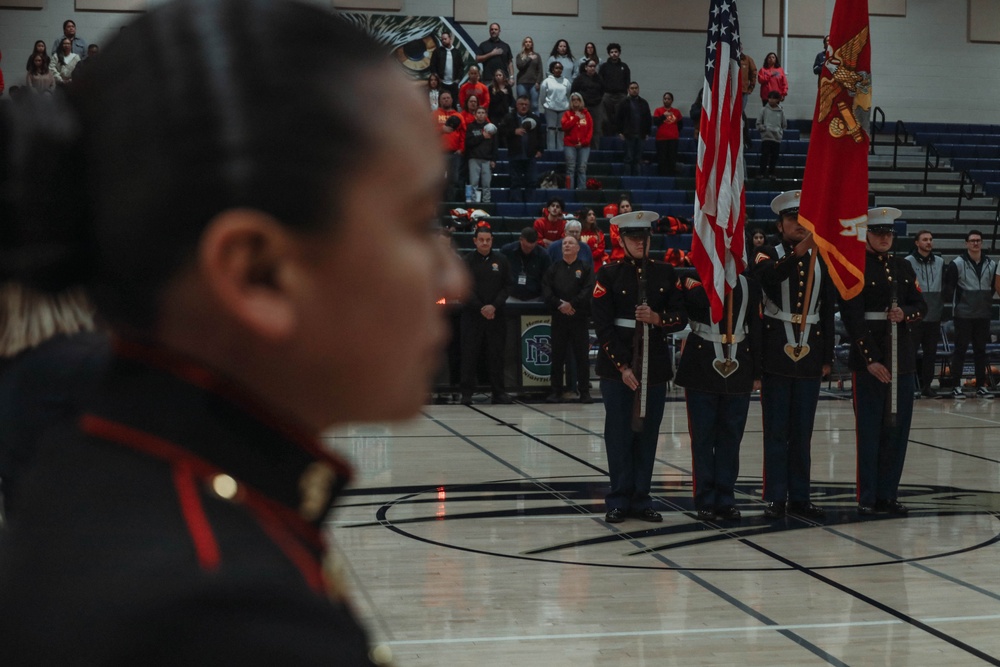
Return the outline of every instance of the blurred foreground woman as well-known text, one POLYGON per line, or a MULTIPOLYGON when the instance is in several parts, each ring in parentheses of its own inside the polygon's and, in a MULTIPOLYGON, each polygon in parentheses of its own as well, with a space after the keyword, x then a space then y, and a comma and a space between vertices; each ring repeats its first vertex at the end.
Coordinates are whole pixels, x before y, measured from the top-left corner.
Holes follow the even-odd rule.
POLYGON ((273 0, 177 0, 157 6, 123 31, 60 101, 4 123, 2 275, 54 291, 83 284, 116 334, 112 357, 76 417, 46 431, 9 532, 0 537, 0 642, 3 664, 131 664, 358 665, 385 658, 370 649, 351 613, 336 574, 323 567, 327 549, 320 528, 331 502, 350 477, 349 466, 323 449, 316 436, 327 426, 348 421, 399 419, 412 416, 424 400, 447 334, 436 299, 462 297, 466 279, 431 227, 442 186, 436 136, 421 98, 380 55, 382 48, 317 6, 273 0), (316 67, 291 69, 304 43, 320 51, 316 67), (39 177, 61 183, 56 196, 34 197, 39 177), (372 106, 395 109, 392 124, 365 112, 372 106))

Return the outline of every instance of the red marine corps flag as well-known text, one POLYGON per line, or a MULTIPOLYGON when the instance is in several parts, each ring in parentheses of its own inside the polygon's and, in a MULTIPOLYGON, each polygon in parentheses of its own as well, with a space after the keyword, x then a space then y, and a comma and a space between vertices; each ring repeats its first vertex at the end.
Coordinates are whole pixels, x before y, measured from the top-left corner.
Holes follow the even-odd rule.
POLYGON ((742 133, 742 98, 740 82, 740 33, 735 0, 712 0, 710 8, 696 173, 696 196, 694 214, 694 235, 689 256, 698 273, 708 297, 713 323, 722 319, 725 296, 732 288, 746 264, 744 241, 745 209, 744 169, 742 133))
POLYGON ((803 183, 799 215, 800 223, 811 231, 841 296, 846 299, 858 295, 864 284, 865 250, 868 202, 868 153, 869 149, 868 122, 871 105, 871 87, 868 0, 837 0, 834 10, 826 59, 821 75, 803 183))

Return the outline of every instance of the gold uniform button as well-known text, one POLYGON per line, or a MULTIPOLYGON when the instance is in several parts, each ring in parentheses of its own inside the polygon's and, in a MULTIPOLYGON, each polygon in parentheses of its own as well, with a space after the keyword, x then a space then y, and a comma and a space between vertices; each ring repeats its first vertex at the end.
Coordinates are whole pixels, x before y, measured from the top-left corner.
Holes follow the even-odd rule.
POLYGON ((233 500, 237 495, 239 491, 239 486, 234 478, 226 474, 218 474, 212 478, 211 483, 212 491, 218 496, 226 500, 233 500))

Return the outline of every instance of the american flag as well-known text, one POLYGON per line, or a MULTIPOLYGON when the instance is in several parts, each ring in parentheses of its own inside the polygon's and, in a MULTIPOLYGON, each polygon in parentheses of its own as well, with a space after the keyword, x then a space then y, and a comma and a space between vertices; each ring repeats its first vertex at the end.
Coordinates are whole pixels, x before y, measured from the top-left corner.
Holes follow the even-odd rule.
POLYGON ((696 195, 694 217, 694 234, 690 256, 708 295, 713 323, 722 320, 724 296, 735 286, 738 276, 746 266, 744 235, 745 217, 745 201, 742 123, 742 96, 740 82, 740 33, 735 0, 712 0, 709 17, 696 175, 696 195))

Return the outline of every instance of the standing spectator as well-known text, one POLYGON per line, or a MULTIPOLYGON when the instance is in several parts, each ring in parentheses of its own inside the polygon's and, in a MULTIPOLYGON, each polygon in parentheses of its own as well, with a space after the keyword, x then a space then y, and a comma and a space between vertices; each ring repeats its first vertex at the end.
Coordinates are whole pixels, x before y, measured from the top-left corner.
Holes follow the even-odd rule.
MULTIPOLYGON (((609 261, 612 262, 618 261, 624 258, 624 250, 622 246, 618 227, 613 222, 610 226, 611 250, 609 261)), ((633 207, 630 199, 627 195, 623 194, 615 208, 616 213, 613 215, 619 215, 633 212, 633 207)))
POLYGON ((771 51, 765 58, 763 66, 759 71, 757 77, 760 84, 760 93, 762 104, 766 106, 771 92, 778 92, 780 97, 779 101, 783 101, 787 95, 788 91, 788 84, 786 76, 775 53, 771 51))
POLYGON ((603 107, 604 128, 599 128, 601 136, 620 134, 620 129, 615 124, 617 108, 621 102, 625 99, 631 79, 630 68, 620 59, 621 47, 618 43, 611 43, 607 46, 608 60, 601 64, 598 69, 605 90, 602 103, 603 107))
POLYGON ((586 208, 579 211, 578 216, 582 226, 580 240, 588 246, 591 251, 594 263, 594 270, 595 274, 604 264, 606 259, 605 248, 605 236, 602 230, 597 226, 597 214, 593 208, 586 208))
POLYGON ((538 232, 532 227, 526 227, 521 230, 519 239, 501 247, 500 252, 507 258, 510 268, 510 278, 508 301, 535 302, 541 300, 543 278, 551 263, 548 253, 538 245, 538 232))
POLYGON ((511 92, 511 88, 502 72, 498 70, 494 75, 493 81, 489 88, 489 104, 487 109, 489 118, 493 123, 498 125, 503 122, 510 112, 513 105, 514 97, 511 92))
POLYGON ((480 81, 480 71, 477 66, 471 65, 468 69, 468 79, 465 83, 461 85, 459 93, 459 107, 465 109, 467 100, 470 95, 476 95, 480 106, 488 108, 490 100, 488 87, 480 81))
POLYGON ((589 368, 589 336, 588 325, 591 297, 594 285, 593 270, 579 259, 580 244, 575 237, 568 236, 562 241, 561 258, 549 267, 543 278, 543 299, 548 307, 551 318, 551 329, 552 361, 550 377, 551 393, 547 400, 548 404, 562 401, 567 354, 572 353, 578 374, 579 403, 591 404, 589 372, 583 372, 589 368))
POLYGON ((508 260, 501 253, 492 249, 493 236, 489 226, 481 223, 474 232, 475 249, 466 256, 465 261, 472 279, 472 289, 464 304, 461 317, 461 404, 471 406, 479 360, 483 352, 487 353, 492 399, 493 404, 508 404, 512 402, 504 387, 505 320, 503 316, 504 306, 507 298, 510 272, 508 260))
POLYGON ((536 181, 535 167, 537 158, 541 156, 541 131, 538 119, 530 110, 530 98, 526 96, 519 96, 515 104, 515 111, 506 118, 500 130, 508 150, 508 163, 510 175, 510 188, 509 197, 511 201, 529 201, 533 198, 536 181))
POLYGON ((47 52, 47 48, 45 42, 42 40, 36 40, 33 51, 27 60, 26 71, 30 71, 32 68, 34 57, 35 55, 40 54, 44 57, 44 62, 48 68, 51 59, 47 52))
POLYGON ((551 67, 552 62, 560 62, 563 66, 563 72, 565 77, 571 81, 574 80, 579 72, 577 65, 567 40, 563 39, 559 39, 552 48, 546 66, 551 67))
POLYGON ((539 92, 541 105, 544 110, 547 130, 546 149, 555 151, 563 146, 563 131, 560 121, 562 115, 569 107, 570 81, 562 76, 563 70, 562 64, 557 61, 549 64, 549 74, 542 83, 539 92))
POLYGON ((562 238, 565 233, 565 222, 564 213, 565 205, 562 199, 554 197, 549 199, 546 205, 544 214, 533 222, 533 227, 538 233, 540 244, 546 248, 552 243, 562 238))
POLYGON ((430 72, 438 76, 442 87, 452 93, 452 100, 458 100, 459 86, 464 69, 461 57, 453 42, 453 36, 450 30, 444 29, 440 37, 441 47, 435 49, 431 57, 429 68, 430 72))
POLYGON ((38 94, 52 93, 55 88, 55 81, 54 76, 46 62, 46 56, 36 53, 34 57, 33 68, 29 70, 26 76, 26 87, 30 92, 38 94))
POLYGON ((766 237, 763 229, 756 227, 751 230, 750 239, 751 243, 750 250, 755 251, 766 244, 766 237))
POLYGON ((518 96, 527 96, 530 100, 530 107, 533 112, 538 112, 539 89, 542 78, 541 56, 533 50, 533 39, 526 36, 522 42, 522 49, 517 56, 516 60, 517 72, 517 82, 516 91, 518 96))
POLYGON ((564 147, 566 167, 566 189, 586 189, 586 175, 593 129, 593 119, 585 107, 582 95, 574 92, 570 96, 570 108, 562 114, 561 126, 564 133, 564 147))
POLYGON ((992 298, 996 287, 1000 287, 1000 282, 994 278, 998 270, 998 263, 982 252, 982 234, 978 229, 968 231, 965 240, 966 250, 949 264, 945 270, 943 285, 944 299, 953 302, 954 332, 954 351, 951 363, 951 372, 956 384, 953 394, 954 399, 965 399, 962 381, 967 346, 972 343, 976 385, 976 397, 986 399, 994 398, 987 388, 987 365, 986 346, 989 340, 992 298))
POLYGON ((604 86, 602 80, 597 72, 597 60, 589 60, 581 68, 581 72, 572 83, 571 92, 581 94, 583 98, 585 107, 592 117, 593 130, 592 135, 592 145, 597 146, 603 121, 603 106, 604 86))
POLYGON ((479 53, 476 57, 476 61, 483 66, 483 77, 487 80, 492 80, 495 71, 503 70, 508 78, 508 83, 513 83, 513 65, 512 52, 509 45, 499 39, 501 30, 499 23, 490 23, 489 30, 490 38, 479 45, 479 53))
POLYGON ((852 371, 853 404, 856 417, 857 485, 857 513, 863 516, 881 513, 904 515, 910 510, 898 501, 898 488, 904 464, 913 411, 915 358, 912 324, 918 322, 927 310, 910 263, 890 252, 893 242, 893 220, 902 213, 899 209, 885 207, 868 210, 864 287, 859 294, 840 304, 841 316, 850 341, 849 366, 852 371), (890 355, 890 337, 894 331, 898 348, 890 355), (894 419, 890 422, 886 418, 891 406, 894 419), (895 398, 890 382, 896 382, 895 398))
POLYGON ((913 250, 906 257, 914 270, 921 291, 928 309, 922 321, 914 325, 916 335, 915 346, 922 351, 922 355, 918 360, 918 370, 919 388, 922 395, 928 398, 938 398, 938 394, 931 389, 937 357, 937 347, 941 337, 941 325, 943 313, 943 281, 945 263, 941 255, 933 253, 933 234, 927 230, 922 230, 917 233, 913 250))
POLYGON ((463 118, 452 106, 451 92, 443 91, 439 96, 439 107, 431 113, 441 133, 442 148, 444 152, 447 182, 446 197, 447 201, 458 201, 461 196, 461 180, 462 158, 464 148, 465 130, 463 118))
POLYGON ((649 133, 652 121, 649 104, 645 99, 639 96, 639 83, 632 81, 628 87, 628 94, 618 107, 616 117, 616 124, 619 129, 619 136, 624 139, 624 175, 640 175, 644 142, 649 133))
MULTIPOLYGON (((467 128, 465 142, 465 156, 468 164, 469 184, 473 189, 475 201, 487 203, 491 202, 491 187, 492 169, 496 166, 497 155, 496 126, 489 122, 485 108, 480 107, 476 109, 473 121, 467 128)), ((470 96, 470 101, 476 98, 470 96)))
POLYGON ((817 81, 819 85, 820 76, 828 54, 829 40, 829 34, 823 37, 823 50, 817 54, 814 61, 813 70, 814 74, 818 76, 817 81))
POLYGON ((704 92, 704 89, 700 89, 690 108, 689 115, 693 124, 693 132, 695 141, 697 145, 700 129, 700 122, 702 111, 702 100, 704 92))
POLYGON ((758 178, 768 177, 773 180, 775 179, 775 171, 780 151, 780 145, 787 123, 783 110, 780 106, 780 94, 773 90, 769 95, 768 105, 762 108, 758 116, 756 126, 761 135, 760 169, 758 173, 758 178))
POLYGON ((76 34, 76 23, 72 20, 66 20, 63 24, 64 35, 53 42, 53 54, 59 53, 61 44, 64 39, 69 39, 71 43, 71 51, 81 59, 85 57, 87 53, 87 42, 76 34))
POLYGON ((442 91, 440 76, 432 72, 428 75, 427 82, 427 92, 429 104, 432 111, 436 110, 439 105, 439 96, 442 91))
POLYGON ((87 48, 87 57, 80 61, 74 71, 74 78, 78 78, 85 72, 89 70, 98 59, 100 50, 98 44, 90 43, 87 48))
POLYGON ((663 94, 663 106, 656 109, 653 115, 653 123, 657 128, 655 137, 659 176, 674 176, 676 172, 676 165, 678 152, 679 136, 683 121, 683 116, 677 109, 672 107, 674 96, 670 91, 663 94))
POLYGON ((591 42, 587 42, 584 48, 583 55, 578 61, 576 70, 577 75, 581 74, 588 61, 593 60, 598 66, 602 60, 599 57, 595 43, 591 42))
POLYGON ((741 51, 740 60, 740 81, 744 114, 747 107, 747 103, 750 95, 756 87, 758 70, 755 61, 747 54, 741 51))
POLYGON ((460 112, 463 123, 466 127, 475 121, 475 116, 477 111, 482 108, 479 102, 479 97, 475 94, 471 94, 466 98, 464 106, 460 112))
POLYGON ((50 69, 58 85, 66 85, 72 82, 73 73, 77 65, 81 61, 80 56, 72 51, 72 41, 67 38, 62 40, 59 45, 59 49, 50 64, 50 69))

